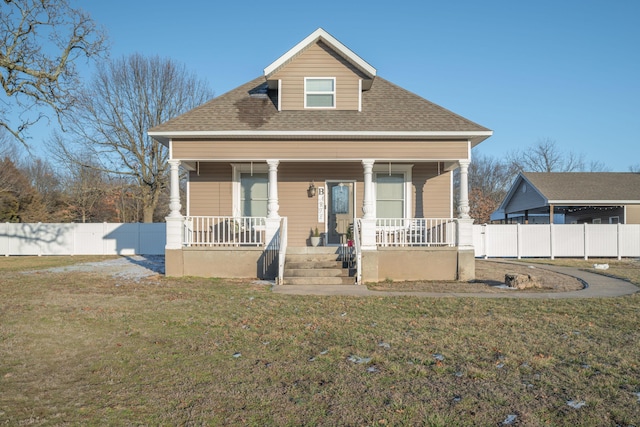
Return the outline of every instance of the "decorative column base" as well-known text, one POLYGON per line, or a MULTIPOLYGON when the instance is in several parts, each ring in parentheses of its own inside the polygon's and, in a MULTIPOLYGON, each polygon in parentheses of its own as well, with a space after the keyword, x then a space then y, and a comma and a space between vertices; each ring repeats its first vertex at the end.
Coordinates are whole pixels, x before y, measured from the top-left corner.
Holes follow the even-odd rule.
POLYGON ((376 219, 366 219, 362 218, 361 221, 361 249, 364 251, 373 251, 377 250, 376 239, 376 219))
POLYGON ((167 250, 182 249, 182 242, 183 220, 183 216, 169 216, 165 218, 166 224, 166 244, 165 249, 167 250))
POLYGON ((473 241, 473 224, 474 220, 470 219, 458 218, 457 221, 458 228, 457 233, 457 245, 459 250, 474 250, 473 241))
MULTIPOLYGON (((280 230, 281 218, 266 218, 266 222, 265 239, 267 246, 271 246, 271 244, 274 240, 280 230)), ((279 243, 282 244, 282 242, 279 243)))

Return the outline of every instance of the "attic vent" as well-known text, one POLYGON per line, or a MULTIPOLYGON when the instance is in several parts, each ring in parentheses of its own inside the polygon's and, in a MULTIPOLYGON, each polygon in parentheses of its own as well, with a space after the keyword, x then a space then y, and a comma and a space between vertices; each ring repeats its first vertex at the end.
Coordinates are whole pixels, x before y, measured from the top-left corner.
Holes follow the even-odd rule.
POLYGON ((266 82, 254 88, 249 91, 249 94, 251 98, 259 98, 264 99, 268 98, 268 85, 266 82))

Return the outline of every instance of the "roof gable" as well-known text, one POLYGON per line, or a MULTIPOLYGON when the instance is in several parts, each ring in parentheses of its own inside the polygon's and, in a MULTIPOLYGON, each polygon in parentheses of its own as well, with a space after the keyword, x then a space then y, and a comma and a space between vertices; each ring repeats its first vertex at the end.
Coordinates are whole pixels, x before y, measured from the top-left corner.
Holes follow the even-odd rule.
POLYGON ((541 173, 525 172, 524 175, 530 183, 536 187, 550 202, 581 201, 601 202, 618 201, 633 201, 640 202, 640 173, 594 172, 575 172, 541 173))
POLYGON ((613 205, 640 204, 640 173, 594 172, 524 172, 519 174, 498 209, 508 213, 529 209, 539 208, 550 204, 571 206, 590 205, 613 205), (528 193, 538 196, 527 196, 528 203, 523 203, 524 199, 522 188, 526 184, 528 193))
POLYGON ((282 67, 310 46, 321 40, 338 54, 366 75, 371 79, 375 77, 377 73, 376 69, 332 36, 321 27, 316 30, 264 69, 264 76, 269 80, 272 75, 282 67))

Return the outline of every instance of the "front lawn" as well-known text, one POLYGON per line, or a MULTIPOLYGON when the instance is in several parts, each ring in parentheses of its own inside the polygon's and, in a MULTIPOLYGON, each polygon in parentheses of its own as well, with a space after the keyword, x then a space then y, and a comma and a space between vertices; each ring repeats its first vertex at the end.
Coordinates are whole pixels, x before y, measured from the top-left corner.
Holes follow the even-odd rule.
POLYGON ((498 425, 504 422, 522 426, 611 426, 640 424, 640 296, 606 299, 547 300, 390 297, 305 297, 274 294, 264 285, 193 278, 176 279, 157 277, 132 283, 90 273, 31 273, 12 267, 13 258, 0 261, 0 425, 253 425, 257 426, 344 425, 498 425))

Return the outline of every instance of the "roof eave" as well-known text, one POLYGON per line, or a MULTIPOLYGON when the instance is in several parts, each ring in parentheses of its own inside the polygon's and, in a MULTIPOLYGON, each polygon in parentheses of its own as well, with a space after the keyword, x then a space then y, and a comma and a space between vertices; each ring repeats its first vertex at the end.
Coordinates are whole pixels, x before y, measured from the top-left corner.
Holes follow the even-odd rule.
POLYGON ((164 145, 168 145, 169 139, 188 138, 195 138, 199 139, 212 138, 218 139, 223 138, 235 139, 242 138, 258 138, 269 139, 280 138, 287 139, 291 138, 304 139, 330 139, 334 138, 345 139, 400 139, 434 139, 438 138, 452 140, 456 139, 469 140, 473 147, 493 134, 491 130, 483 131, 376 131, 372 132, 362 131, 266 131, 237 130, 235 131, 184 131, 180 132, 168 131, 149 131, 148 135, 164 145))

